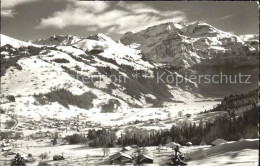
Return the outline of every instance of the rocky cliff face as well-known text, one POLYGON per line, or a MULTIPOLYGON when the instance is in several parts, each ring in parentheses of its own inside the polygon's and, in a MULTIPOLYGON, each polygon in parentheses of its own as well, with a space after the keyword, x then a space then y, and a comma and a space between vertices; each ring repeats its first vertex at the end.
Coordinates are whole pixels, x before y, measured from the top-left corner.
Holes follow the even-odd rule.
POLYGON ((66 46, 71 45, 85 38, 81 37, 74 36, 68 35, 54 35, 56 36, 51 36, 51 37, 47 39, 43 39, 33 40, 28 41, 28 43, 31 43, 39 45, 51 45, 62 46, 66 46))
POLYGON ((183 24, 165 23, 166 24, 157 25, 135 33, 129 32, 124 35, 120 40, 120 42, 126 45, 137 45, 137 49, 141 50, 145 57, 157 63, 162 63, 171 65, 180 68, 185 68, 203 66, 229 65, 238 66, 257 65, 258 51, 257 47, 258 41, 247 38, 243 38, 219 30, 214 27, 204 23, 183 24))

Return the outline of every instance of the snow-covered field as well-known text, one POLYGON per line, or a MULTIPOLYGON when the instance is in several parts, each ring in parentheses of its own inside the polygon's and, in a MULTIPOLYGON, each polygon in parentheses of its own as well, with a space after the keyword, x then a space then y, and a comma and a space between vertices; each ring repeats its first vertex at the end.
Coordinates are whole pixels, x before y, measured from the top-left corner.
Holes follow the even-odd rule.
MULTIPOLYGON (((181 147, 181 151, 185 154, 188 161, 188 165, 195 166, 199 165, 208 166, 254 166, 258 165, 258 142, 260 142, 256 139, 254 140, 244 140, 232 142, 228 142, 225 144, 221 144, 213 147, 207 146, 201 146, 181 147)), ((49 142, 35 142, 35 144, 33 140, 29 141, 23 141, 17 142, 18 147, 13 150, 22 154, 27 153, 31 153, 36 160, 36 162, 28 164, 28 166, 37 166, 38 162, 42 160, 37 157, 43 153, 47 153, 50 158, 43 160, 50 164, 78 166, 89 165, 103 165, 101 164, 97 164, 109 159, 109 156, 121 150, 121 148, 109 148, 109 152, 107 156, 104 155, 102 148, 90 148, 85 145, 70 145, 50 146, 49 142), (52 157, 55 155, 61 155, 63 154, 66 160, 60 161, 52 161, 52 157)), ((172 148, 166 148, 164 145, 159 153, 158 147, 145 147, 147 155, 151 156, 154 160, 154 164, 149 164, 156 166, 168 165, 168 163, 173 152, 172 148)), ((4 158, 0 158, 0 165, 4 162, 4 158)), ((7 156, 6 161, 10 160, 13 156, 7 156)))
MULTIPOLYGON (((87 121, 99 122, 103 125, 111 125, 109 126, 121 125, 138 120, 139 121, 147 121, 151 119, 158 119, 165 120, 169 118, 177 117, 179 112, 182 112, 183 117, 184 116, 189 113, 190 114, 196 114, 212 108, 216 105, 220 103, 219 101, 187 101, 183 103, 166 102, 163 107, 159 108, 155 108, 148 105, 143 108, 131 108, 126 105, 122 105, 123 108, 118 111, 114 113, 101 113, 99 108, 96 107, 87 111, 74 106, 69 106, 69 108, 65 108, 65 107, 56 102, 44 105, 35 104, 36 102, 35 98, 30 96, 26 97, 20 96, 22 97, 17 97, 15 102, 8 103, 2 104, 2 108, 12 110, 13 107, 13 113, 19 116, 25 117, 32 118, 39 121, 42 117, 46 117, 58 119, 63 119, 76 117, 79 115, 85 117, 86 122, 87 121)), ((107 98, 108 100, 110 96, 105 94, 98 90, 94 90, 95 94, 98 95, 98 100, 95 102, 101 102, 101 100, 107 98)))
POLYGON ((259 152, 258 148, 259 140, 257 139, 248 139, 246 140, 242 140, 235 142, 229 142, 225 144, 221 144, 210 148, 209 149, 197 151, 192 153, 188 155, 193 160, 188 163, 188 165, 189 165, 218 166, 226 165, 233 166, 257 166, 259 163, 259 152))

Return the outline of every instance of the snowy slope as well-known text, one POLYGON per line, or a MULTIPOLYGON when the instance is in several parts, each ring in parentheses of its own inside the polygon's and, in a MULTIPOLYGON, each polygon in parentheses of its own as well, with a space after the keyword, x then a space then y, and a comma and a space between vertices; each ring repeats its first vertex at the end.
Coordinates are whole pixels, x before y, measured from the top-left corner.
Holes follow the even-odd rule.
POLYGON ((230 165, 244 165, 249 166, 254 165, 258 165, 258 148, 259 140, 255 139, 243 139, 241 140, 218 145, 205 150, 199 150, 188 154, 188 157, 192 159, 188 163, 188 165, 211 165, 215 166, 230 165))
MULTIPOLYGON (((86 37, 66 36, 56 35, 46 39, 42 39, 26 42, 20 41, 1 34, 1 107, 16 112, 21 115, 34 117, 40 113, 47 115, 51 113, 54 116, 60 115, 64 118, 80 113, 86 113, 86 110, 93 113, 92 117, 99 117, 99 112, 113 112, 117 115, 130 112, 132 107, 145 108, 149 106, 160 107, 166 102, 192 101, 202 97, 201 92, 208 92, 210 88, 203 88, 197 83, 185 77, 186 73, 199 73, 190 67, 222 65, 226 65, 229 60, 234 65, 227 65, 232 67, 244 65, 253 65, 258 64, 255 54, 258 49, 258 42, 255 37, 238 37, 219 30, 207 24, 202 23, 189 25, 168 23, 152 27, 136 33, 128 33, 123 36, 120 41, 116 42, 104 34, 98 34, 86 37), (185 80, 185 83, 167 82, 167 75, 171 75, 185 80), (82 106, 82 99, 92 104, 82 106), (159 82, 157 77, 162 74, 164 75, 159 82), (236 63, 242 59, 244 63, 236 63), (58 90, 63 90, 61 94, 58 90)), ((230 90, 224 90, 224 95, 230 94, 231 90, 236 90, 235 86, 230 90)), ((208 67, 208 71, 215 70, 208 67)))
POLYGON ((259 34, 249 34, 247 35, 241 35, 238 37, 243 38, 241 39, 245 41, 252 40, 258 41, 259 39, 259 34))
POLYGON ((16 48, 23 47, 25 47, 32 46, 32 45, 37 47, 37 45, 28 43, 26 42, 20 41, 15 39, 2 34, 1 35, 1 46, 3 46, 9 44, 16 48))
MULTIPOLYGON (((68 110, 78 111, 78 113, 87 111, 76 105, 70 105, 67 107, 58 102, 49 101, 43 105, 38 99, 46 100, 46 96, 54 95, 59 89, 64 89, 76 97, 88 93, 92 93, 96 95, 92 102, 94 107, 88 111, 97 112, 102 111, 103 106, 107 104, 112 100, 120 102, 120 106, 112 111, 119 112, 126 111, 132 107, 143 107, 148 104, 152 104, 156 105, 160 102, 174 100, 185 100, 194 94, 189 91, 185 92, 183 97, 180 92, 186 89, 179 86, 178 94, 173 91, 168 84, 157 85, 154 74, 158 69, 155 65, 143 59, 139 50, 133 49, 116 42, 110 38, 102 34, 98 34, 87 39, 81 39, 70 45, 67 39, 55 41, 55 43, 44 40, 45 45, 36 45, 31 43, 23 42, 6 36, 2 37, 1 54, 2 63, 7 65, 2 65, 4 72, 1 72, 1 97, 5 102, 1 104, 2 108, 15 111, 20 115, 33 117, 41 115, 61 115, 60 117, 65 118, 74 114, 73 112, 68 113, 68 110), (10 96, 15 96, 15 102, 9 99, 10 96), (57 46, 52 45, 57 43, 57 46)), ((52 37, 48 40, 52 41, 52 37)), ((43 40, 38 40, 37 43, 43 40)))

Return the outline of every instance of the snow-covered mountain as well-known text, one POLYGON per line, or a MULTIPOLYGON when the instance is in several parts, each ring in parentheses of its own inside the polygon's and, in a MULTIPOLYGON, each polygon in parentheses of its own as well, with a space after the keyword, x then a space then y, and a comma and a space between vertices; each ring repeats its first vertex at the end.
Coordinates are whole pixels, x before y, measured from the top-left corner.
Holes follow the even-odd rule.
MULTIPOLYGON (((66 36, 57 35, 49 38, 26 42, 17 40, 1 34, 1 107, 7 110, 12 110, 22 115, 34 116, 36 114, 46 114, 50 111, 61 116, 69 116, 74 111, 83 112, 87 110, 95 112, 121 112, 126 111, 133 107, 162 106, 163 102, 194 100, 208 93, 212 97, 223 96, 236 91, 239 87, 226 88, 215 91, 212 84, 203 85, 186 78, 186 74, 209 72, 214 73, 219 72, 211 66, 222 67, 226 65, 237 71, 234 67, 246 65, 255 67, 258 62, 256 51, 258 47, 258 41, 256 37, 240 37, 223 32, 207 24, 189 24, 191 25, 167 23, 152 27, 136 33, 126 33, 118 43, 102 33, 86 37, 66 36), (176 84, 176 80, 169 81, 168 75, 185 80, 182 84, 176 84), (206 70, 199 71, 197 66, 208 66, 206 70), (243 63, 236 63, 239 58, 244 59, 243 63)), ((242 85, 244 90, 256 88, 248 86, 242 85)), ((244 69, 251 72, 252 68, 244 69)))
POLYGON ((15 39, 5 35, 1 34, 1 47, 6 45, 10 45, 15 48, 26 47, 30 46, 41 47, 34 44, 30 43, 29 43, 15 39))
POLYGON ((218 65, 226 65, 226 64, 239 67, 249 65, 258 65, 258 48, 258 37, 254 38, 253 42, 249 42, 252 38, 235 36, 235 35, 222 31, 208 24, 196 22, 198 23, 187 24, 167 23, 154 26, 136 33, 128 32, 120 39, 120 42, 126 45, 137 45, 137 49, 141 50, 145 57, 157 63, 169 64, 176 67, 183 67, 187 68, 189 67, 208 66, 210 67, 218 65))
POLYGON ((43 39, 33 40, 28 41, 28 43, 32 43, 40 45, 51 45, 66 46, 71 45, 76 42, 77 42, 82 39, 83 39, 83 38, 75 36, 67 35, 54 35, 56 36, 51 36, 51 37, 47 39, 43 39))
POLYGON ((64 36, 56 37, 52 37, 48 40, 38 40, 35 42, 25 42, 1 35, 1 105, 4 109, 13 109, 19 113, 32 115, 51 110, 84 110, 107 111, 119 111, 126 110, 130 107, 143 107, 150 104, 154 106, 160 106, 163 101, 190 100, 197 97, 192 91, 196 91, 197 86, 190 82, 184 86, 174 86, 174 84, 162 83, 156 83, 155 73, 166 71, 158 68, 156 64, 151 63, 143 58, 139 50, 133 49, 116 42, 101 33, 87 38, 70 37, 75 41, 70 46, 71 40, 64 36), (35 45, 41 41, 43 45, 35 45))

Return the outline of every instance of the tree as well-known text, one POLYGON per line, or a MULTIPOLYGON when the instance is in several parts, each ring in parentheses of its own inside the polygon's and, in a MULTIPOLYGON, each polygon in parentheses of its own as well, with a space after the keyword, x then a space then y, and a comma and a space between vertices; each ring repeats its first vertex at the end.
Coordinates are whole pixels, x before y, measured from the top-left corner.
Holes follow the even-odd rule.
POLYGON ((135 163, 139 166, 143 165, 142 160, 141 160, 143 155, 146 150, 144 146, 142 149, 143 150, 138 149, 137 153, 137 157, 136 155, 134 159, 135 161, 135 163))
POLYGON ((144 147, 142 147, 142 154, 147 154, 147 149, 144 147))
POLYGON ((8 155, 8 152, 5 152, 3 155, 5 158, 4 164, 5 163, 4 165, 6 166, 7 164, 6 163, 6 159, 8 155))
POLYGON ((166 142, 167 145, 168 143, 172 142, 172 138, 168 136, 166 142))
POLYGON ((38 166, 51 166, 51 165, 45 162, 39 162, 38 166))
POLYGON ((57 138, 54 138, 52 142, 53 142, 53 146, 57 145, 57 138))
POLYGON ((15 97, 13 95, 9 95, 8 97, 7 95, 7 99, 12 102, 15 102, 15 97))
POLYGON ((87 154, 86 157, 86 161, 90 160, 89 159, 89 154, 87 154))
POLYGON ((48 153, 43 153, 39 155, 39 159, 40 158, 43 160, 48 158, 48 153))
POLYGON ((179 111, 178 114, 179 117, 182 117, 183 116, 183 112, 181 111, 179 111))
POLYGON ((109 155, 110 149, 108 148, 102 148, 103 154, 105 156, 109 155))
POLYGON ((159 146, 157 148, 158 154, 160 154, 162 146, 160 143, 159 146))
POLYGON ((11 162, 11 166, 26 166, 24 159, 21 157, 19 153, 15 156, 15 157, 13 161, 11 162))
POLYGON ((66 140, 70 143, 68 144, 74 144, 85 143, 89 140, 84 136, 86 135, 78 134, 73 134, 72 136, 68 136, 64 139, 66 140))

